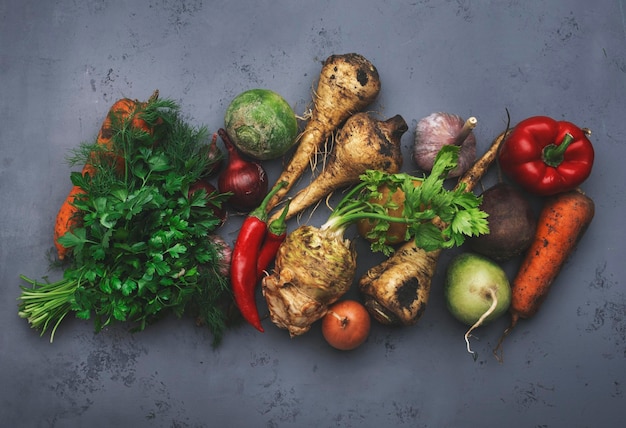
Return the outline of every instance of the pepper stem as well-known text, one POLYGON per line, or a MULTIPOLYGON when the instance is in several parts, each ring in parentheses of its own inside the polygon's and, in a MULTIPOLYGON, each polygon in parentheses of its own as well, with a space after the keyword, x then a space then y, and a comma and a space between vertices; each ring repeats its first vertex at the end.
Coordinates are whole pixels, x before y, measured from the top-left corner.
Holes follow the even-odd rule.
POLYGON ((292 200, 288 199, 283 210, 278 218, 270 222, 268 227, 268 231, 275 235, 280 235, 285 232, 287 228, 286 221, 286 217, 289 210, 289 205, 292 200))
POLYGON ((267 210, 267 206, 270 200, 280 189, 289 183, 286 181, 281 181, 276 183, 272 189, 268 193, 263 200, 259 206, 249 213, 249 216, 253 216, 258 218, 264 221, 267 219, 268 215, 267 210))
POLYGON ((542 159, 548 166, 556 167, 562 163, 564 159, 565 152, 569 146, 574 140, 574 137, 570 133, 566 133, 562 141, 559 145, 554 144, 550 144, 544 147, 542 154, 542 159))

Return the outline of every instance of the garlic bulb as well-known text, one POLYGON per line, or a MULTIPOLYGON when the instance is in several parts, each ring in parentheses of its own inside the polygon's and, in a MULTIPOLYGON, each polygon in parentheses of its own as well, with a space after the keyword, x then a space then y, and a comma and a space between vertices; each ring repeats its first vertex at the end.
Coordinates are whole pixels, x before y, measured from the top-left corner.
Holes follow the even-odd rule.
POLYGON ((427 172, 431 171, 436 155, 444 145, 459 145, 461 148, 459 152, 458 166, 449 173, 448 177, 457 177, 463 174, 474 162, 476 158, 476 140, 472 131, 478 122, 474 116, 466 120, 455 114, 436 112, 418 121, 416 128, 413 150, 413 160, 420 169, 427 172))

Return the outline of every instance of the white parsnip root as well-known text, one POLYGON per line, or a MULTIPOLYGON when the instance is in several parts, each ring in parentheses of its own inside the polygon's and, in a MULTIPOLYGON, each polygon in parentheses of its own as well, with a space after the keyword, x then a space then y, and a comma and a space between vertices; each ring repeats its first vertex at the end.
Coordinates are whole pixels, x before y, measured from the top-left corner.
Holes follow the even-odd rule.
MULTIPOLYGON (((361 112, 353 115, 347 120, 336 136, 333 148, 325 167, 315 179, 306 187, 298 192, 291 200, 286 219, 291 218, 336 190, 359 182, 359 177, 368 170, 378 170, 390 173, 398 173, 402 166, 401 137, 409 129, 406 121, 399 115, 383 121, 375 118, 370 114, 361 112)), ((281 213, 276 213, 270 220, 277 218, 281 213)))
POLYGON ((275 207, 284 197, 297 181, 316 156, 317 152, 324 143, 341 124, 352 115, 363 110, 375 100, 380 92, 381 84, 377 70, 371 62, 359 54, 351 53, 330 56, 324 61, 320 74, 316 91, 313 95, 313 105, 308 122, 299 137, 296 150, 291 159, 282 172, 277 182, 285 181, 290 183, 273 197, 268 204, 268 211, 275 207))

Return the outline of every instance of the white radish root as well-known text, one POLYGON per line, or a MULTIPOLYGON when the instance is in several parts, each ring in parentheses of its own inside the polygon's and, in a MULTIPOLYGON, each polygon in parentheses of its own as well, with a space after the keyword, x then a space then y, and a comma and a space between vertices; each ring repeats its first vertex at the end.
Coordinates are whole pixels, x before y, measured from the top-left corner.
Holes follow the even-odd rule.
POLYGON ((464 336, 468 353, 473 354, 475 357, 475 352, 471 350, 470 343, 469 339, 472 331, 481 326, 484 322, 493 312, 496 308, 498 303, 497 293, 489 287, 488 292, 491 299, 491 305, 467 331, 464 336))

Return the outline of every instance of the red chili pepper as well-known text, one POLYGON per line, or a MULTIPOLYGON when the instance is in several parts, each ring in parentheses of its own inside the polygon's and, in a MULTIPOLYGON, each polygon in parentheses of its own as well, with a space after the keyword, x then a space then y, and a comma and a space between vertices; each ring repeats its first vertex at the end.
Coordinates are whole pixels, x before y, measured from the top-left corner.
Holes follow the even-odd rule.
POLYGON ((594 159, 594 150, 588 136, 591 132, 587 129, 582 129, 567 121, 557 121, 551 118, 543 116, 534 116, 526 119, 517 124, 503 143, 499 155, 499 164, 504 173, 529 192, 544 196, 551 195, 574 189, 587 179, 590 174, 594 159))
POLYGON ((280 246, 285 239, 287 234, 286 216, 288 212, 290 200, 288 200, 279 218, 274 220, 269 224, 266 236, 259 254, 257 262, 257 279, 261 279, 266 269, 275 258, 278 250, 280 246))
POLYGON ((259 316, 255 298, 255 292, 257 280, 257 260, 261 246, 266 235, 268 214, 266 208, 269 201, 274 194, 287 183, 280 182, 268 193, 260 205, 248 214, 242 225, 238 236, 233 248, 230 271, 230 280, 235 302, 245 320, 261 332, 264 331, 259 316))

